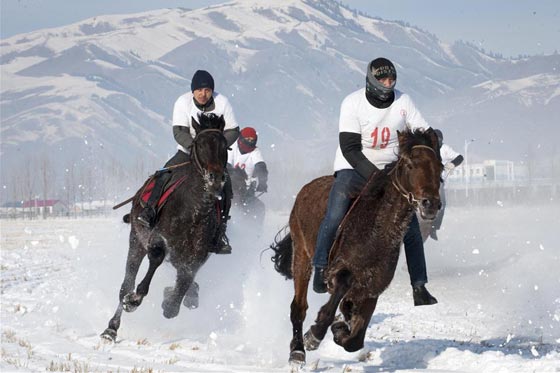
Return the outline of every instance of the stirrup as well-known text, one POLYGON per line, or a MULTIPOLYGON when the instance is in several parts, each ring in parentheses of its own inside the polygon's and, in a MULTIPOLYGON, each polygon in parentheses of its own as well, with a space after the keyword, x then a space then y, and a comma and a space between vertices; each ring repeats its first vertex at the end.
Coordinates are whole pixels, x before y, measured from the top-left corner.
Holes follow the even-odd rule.
POLYGON ((229 240, 224 232, 219 238, 217 243, 215 247, 211 252, 218 254, 231 254, 232 252, 232 248, 230 244, 229 245, 229 240))
POLYGON ((155 222, 156 214, 155 210, 150 206, 146 206, 139 214, 137 217, 137 221, 144 226, 149 229, 153 228, 155 222))

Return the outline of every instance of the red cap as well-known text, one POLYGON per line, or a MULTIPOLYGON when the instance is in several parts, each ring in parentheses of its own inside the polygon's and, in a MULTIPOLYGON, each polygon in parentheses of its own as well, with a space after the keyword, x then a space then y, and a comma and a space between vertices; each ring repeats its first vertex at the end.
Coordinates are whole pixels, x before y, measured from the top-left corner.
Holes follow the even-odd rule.
POLYGON ((238 139, 238 145, 241 152, 243 154, 253 151, 256 147, 258 137, 255 129, 251 127, 245 127, 240 131, 240 135, 238 139))

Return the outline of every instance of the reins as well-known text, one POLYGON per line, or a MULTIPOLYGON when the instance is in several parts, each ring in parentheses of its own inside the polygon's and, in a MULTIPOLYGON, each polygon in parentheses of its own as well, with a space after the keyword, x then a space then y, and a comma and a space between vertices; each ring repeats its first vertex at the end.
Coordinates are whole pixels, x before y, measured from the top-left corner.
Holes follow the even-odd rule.
MULTIPOLYGON (((419 204, 420 200, 414 196, 412 192, 406 190, 402 185, 400 181, 399 174, 398 170, 401 162, 405 157, 401 157, 393 169, 389 173, 391 180, 392 184, 397 190, 412 206, 416 206, 419 204)), ((415 145, 410 149, 412 150, 416 148, 424 148, 428 149, 434 153, 438 157, 435 151, 432 147, 425 145, 415 145)))
MULTIPOLYGON (((204 168, 201 163, 198 155, 196 149, 197 140, 202 133, 209 132, 223 132, 218 129, 204 129, 197 134, 193 140, 191 149, 191 153, 193 157, 196 169, 202 176, 204 168)), ((180 167, 185 166, 191 163, 191 161, 186 161, 188 162, 183 162, 178 164, 166 167, 159 170, 150 178, 146 184, 146 187, 150 182, 157 173, 171 170, 180 167)), ((112 209, 115 210, 133 201, 136 196, 135 195, 120 203, 112 207, 112 209)), ((144 189, 142 187, 142 192, 144 189)))

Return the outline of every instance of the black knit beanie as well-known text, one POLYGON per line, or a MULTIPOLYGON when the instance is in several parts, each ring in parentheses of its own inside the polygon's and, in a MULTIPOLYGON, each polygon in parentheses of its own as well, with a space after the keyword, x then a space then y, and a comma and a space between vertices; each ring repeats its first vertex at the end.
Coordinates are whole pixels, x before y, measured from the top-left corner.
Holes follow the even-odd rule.
POLYGON ((214 82, 213 78, 210 73, 204 70, 197 70, 193 76, 191 83, 191 91, 194 91, 193 92, 198 89, 205 88, 210 88, 213 92, 214 90, 214 82))

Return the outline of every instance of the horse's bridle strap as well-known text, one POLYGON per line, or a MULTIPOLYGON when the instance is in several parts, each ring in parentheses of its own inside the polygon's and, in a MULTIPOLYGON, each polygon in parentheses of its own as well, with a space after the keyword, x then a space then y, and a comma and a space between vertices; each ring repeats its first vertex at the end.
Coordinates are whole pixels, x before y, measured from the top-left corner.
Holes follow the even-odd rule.
MULTIPOLYGON (((406 190, 402 185, 399 180, 398 173, 398 169, 402 160, 406 158, 401 157, 395 166, 394 169, 390 171, 392 184, 407 201, 413 206, 418 205, 420 201, 419 199, 415 197, 413 193, 406 190)), ((432 147, 425 145, 414 145, 411 149, 419 148, 428 149, 432 152, 437 156, 436 151, 432 147)))

